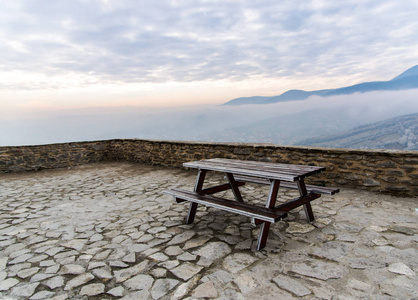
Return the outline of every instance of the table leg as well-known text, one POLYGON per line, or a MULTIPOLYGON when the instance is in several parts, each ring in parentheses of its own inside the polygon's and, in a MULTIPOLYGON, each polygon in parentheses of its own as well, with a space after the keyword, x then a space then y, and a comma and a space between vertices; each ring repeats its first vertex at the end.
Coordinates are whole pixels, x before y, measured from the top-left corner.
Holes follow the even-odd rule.
POLYGON ((260 250, 266 246, 266 244, 269 232, 270 226, 271 223, 267 222, 263 222, 260 227, 260 232, 258 237, 257 246, 257 250, 260 250))
MULTIPOLYGON (((304 208, 307 219, 309 222, 313 222, 315 218, 313 212, 310 202, 306 202, 308 203, 304 204, 304 208)), ((306 196, 307 194, 306 186, 305 185, 304 180, 299 180, 297 183, 300 194, 300 196, 306 196)))
MULTIPOLYGON (((269 222, 263 222, 260 227, 260 231, 257 243, 257 250, 259 250, 265 247, 267 240, 271 223, 269 222)), ((270 189, 267 203, 265 207, 268 208, 274 208, 276 201, 279 188, 280 184, 280 181, 276 180, 271 181, 270 189)))
MULTIPOLYGON (((198 172, 197 178, 194 190, 196 192, 201 192, 203 187, 203 185, 205 178, 206 174, 206 170, 203 170, 199 169, 198 172)), ((193 223, 196 213, 198 204, 191 202, 189 208, 188 215, 186 219, 186 224, 190 224, 193 223)))
POLYGON ((240 192, 238 188, 238 186, 232 173, 226 173, 227 177, 233 193, 235 197, 235 199, 239 202, 243 202, 243 200, 240 192))

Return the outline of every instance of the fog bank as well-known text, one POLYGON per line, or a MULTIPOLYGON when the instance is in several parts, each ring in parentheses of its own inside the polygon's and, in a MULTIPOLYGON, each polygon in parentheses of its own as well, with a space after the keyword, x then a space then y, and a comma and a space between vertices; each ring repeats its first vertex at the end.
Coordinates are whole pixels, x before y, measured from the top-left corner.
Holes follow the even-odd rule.
MULTIPOLYGON (((317 120, 326 120, 331 117, 342 122, 336 122, 332 129, 332 133, 352 127, 378 121, 397 116, 418 112, 418 90, 407 90, 403 91, 389 91, 327 97, 311 97, 302 101, 295 101, 264 105, 220 106, 188 106, 172 108, 129 107, 101 107, 65 110, 47 110, 25 109, 4 111, 0 118, 0 146, 48 144, 54 143, 121 138, 164 139, 169 140, 200 140, 219 141, 220 133, 225 133, 221 140, 235 142, 233 134, 228 135, 231 129, 241 128, 245 135, 246 127, 258 126, 272 120, 292 120, 301 127, 297 134, 299 138, 308 138, 314 129, 319 133, 323 130, 320 125, 314 123, 308 116, 313 116, 317 120), (305 127, 308 136, 303 136, 305 127)), ((279 130, 286 131, 286 127, 279 130)))

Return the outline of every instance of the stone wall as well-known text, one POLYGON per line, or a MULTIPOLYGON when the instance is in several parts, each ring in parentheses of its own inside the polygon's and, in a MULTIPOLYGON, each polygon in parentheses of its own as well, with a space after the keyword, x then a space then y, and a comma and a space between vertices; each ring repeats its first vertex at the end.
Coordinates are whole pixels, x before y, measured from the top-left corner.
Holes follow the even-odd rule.
POLYGON ((223 143, 161 141, 129 139, 127 140, 115 140, 36 146, 10 147, 0 147, 0 172, 10 172, 66 167, 93 162, 120 160, 171 167, 181 167, 183 162, 217 157, 247 160, 255 160, 286 163, 315 165, 327 167, 327 171, 317 176, 310 177, 307 182, 321 185, 358 188, 395 195, 414 197, 418 196, 418 151, 388 151, 335 149, 279 146, 268 144, 247 144, 223 143))
POLYGON ((37 170, 69 167, 84 164, 101 161, 109 159, 108 152, 106 147, 107 143, 102 141, 95 142, 80 142, 57 144, 30 146, 0 147, 0 173, 16 172, 37 170))

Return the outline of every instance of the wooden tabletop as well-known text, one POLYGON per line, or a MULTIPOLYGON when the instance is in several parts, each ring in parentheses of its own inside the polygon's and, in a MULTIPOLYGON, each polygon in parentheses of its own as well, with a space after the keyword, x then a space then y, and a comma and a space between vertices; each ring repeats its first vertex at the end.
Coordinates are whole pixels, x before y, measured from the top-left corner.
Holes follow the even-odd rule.
POLYGON ((290 181, 291 182, 297 181, 309 176, 325 171, 324 167, 275 163, 250 161, 216 158, 217 159, 212 159, 190 162, 184 163, 183 166, 190 168, 196 168, 205 170, 216 171, 241 175, 259 177, 274 180, 290 181))

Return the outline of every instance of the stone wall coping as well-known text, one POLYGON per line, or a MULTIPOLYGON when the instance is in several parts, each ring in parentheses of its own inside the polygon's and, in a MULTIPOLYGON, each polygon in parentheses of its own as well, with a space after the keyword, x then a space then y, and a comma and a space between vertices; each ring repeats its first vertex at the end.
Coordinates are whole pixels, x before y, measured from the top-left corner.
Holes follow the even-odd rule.
POLYGON ((418 151, 395 150, 385 149, 362 149, 340 148, 313 147, 305 146, 280 145, 269 143, 249 143, 227 142, 190 141, 172 140, 148 139, 140 139, 134 138, 130 139, 111 139, 103 140, 85 141, 67 142, 46 144, 14 146, 0 146, 0 149, 21 148, 32 148, 52 146, 75 145, 98 143, 125 142, 123 141, 130 142, 134 141, 161 144, 178 144, 193 145, 212 146, 210 145, 233 147, 245 147, 269 149, 279 149, 290 150, 292 149, 300 151, 309 152, 333 153, 340 154, 346 153, 360 155, 373 155, 408 156, 417 157, 418 151))
POLYGON ((227 146, 260 148, 283 149, 289 150, 292 149, 305 151, 310 152, 327 152, 342 153, 359 154, 388 155, 411 156, 417 156, 418 151, 393 150, 385 149, 362 149, 340 148, 332 148, 316 147, 302 146, 280 145, 273 144, 269 143, 248 143, 226 142, 218 142, 196 141, 165 140, 151 139, 114 139, 112 140, 104 140, 107 141, 135 141, 155 143, 164 144, 177 144, 196 145, 209 146, 213 145, 220 146, 227 146))

